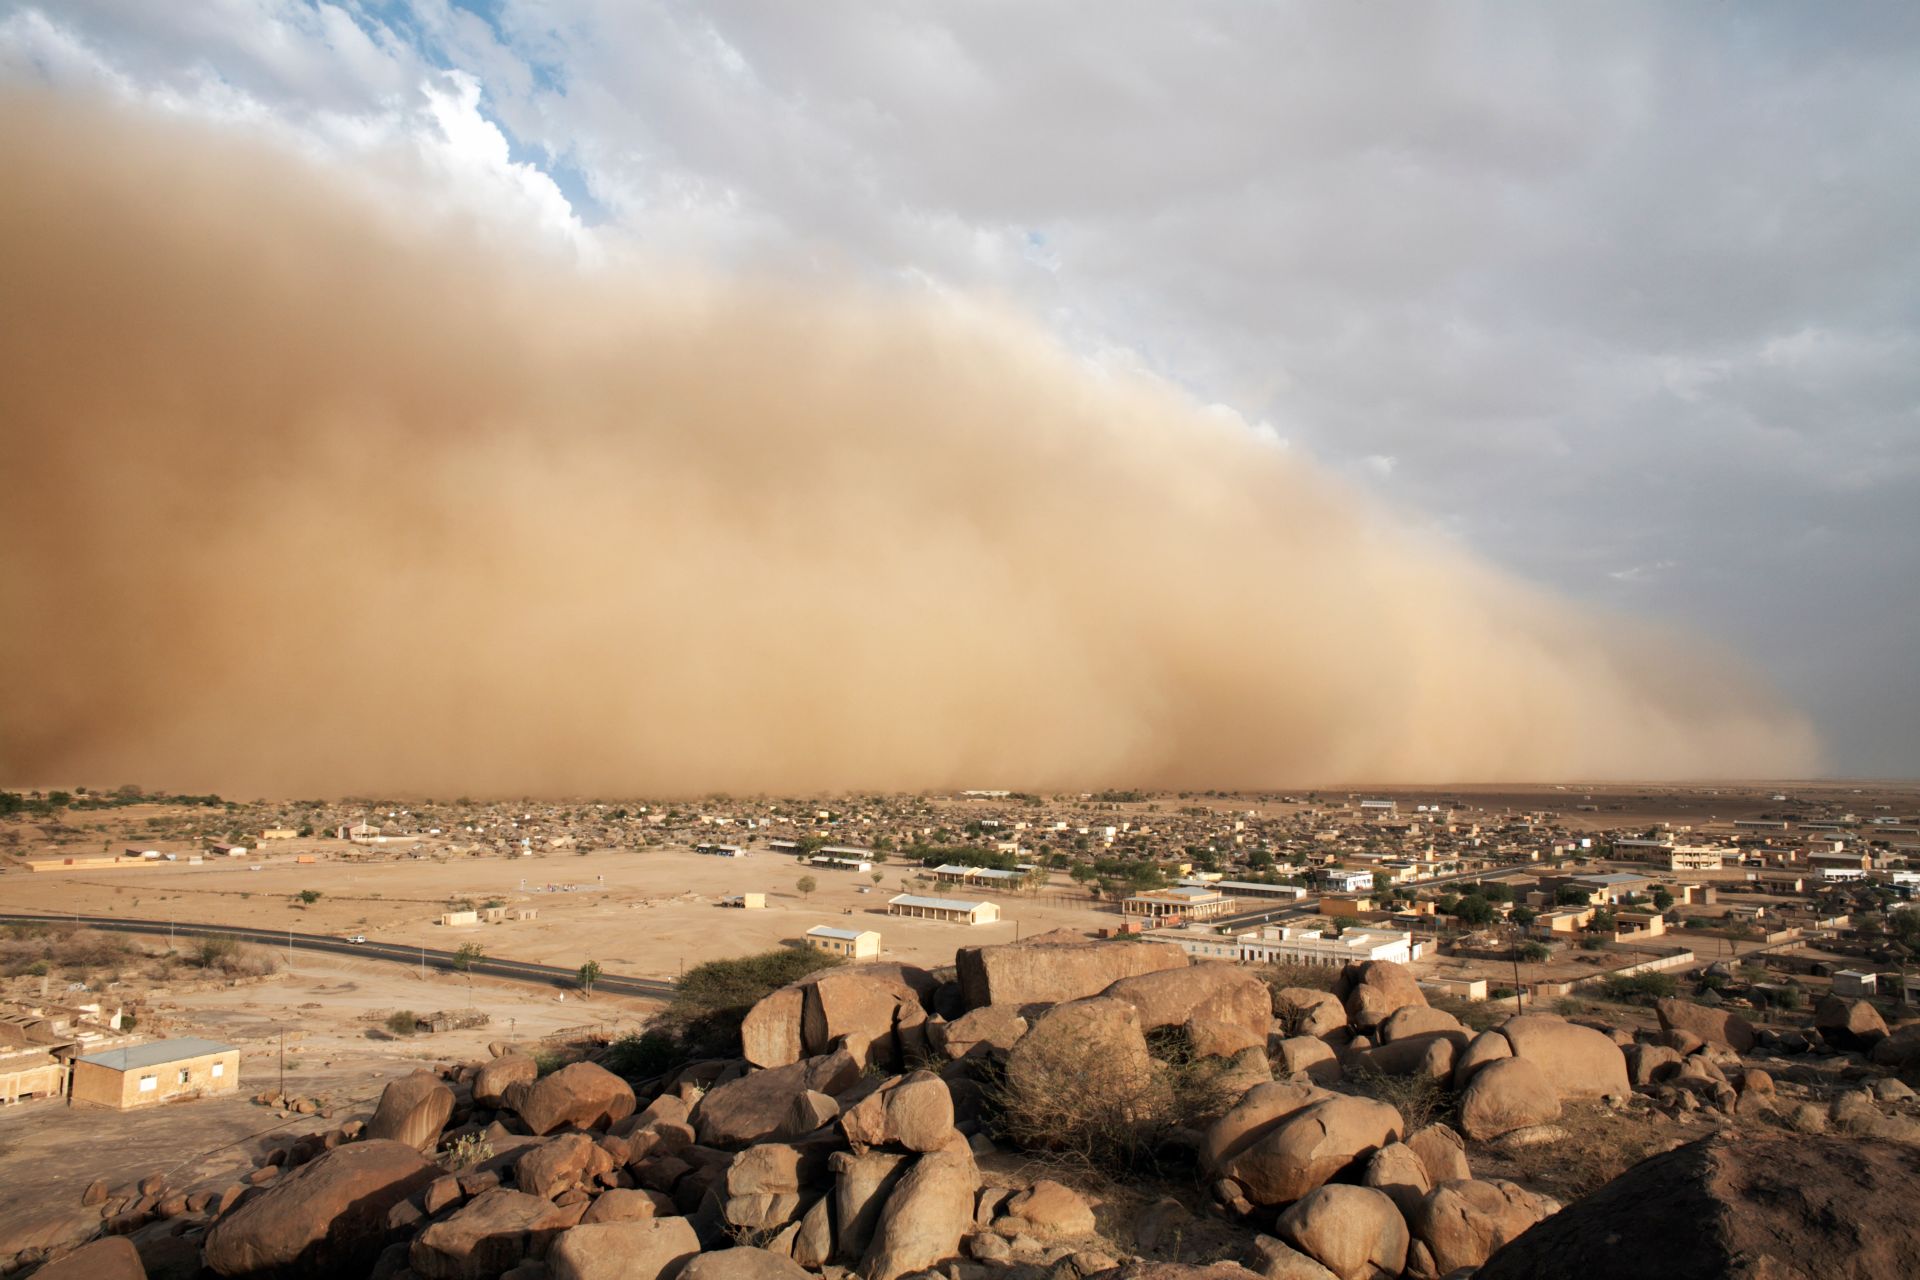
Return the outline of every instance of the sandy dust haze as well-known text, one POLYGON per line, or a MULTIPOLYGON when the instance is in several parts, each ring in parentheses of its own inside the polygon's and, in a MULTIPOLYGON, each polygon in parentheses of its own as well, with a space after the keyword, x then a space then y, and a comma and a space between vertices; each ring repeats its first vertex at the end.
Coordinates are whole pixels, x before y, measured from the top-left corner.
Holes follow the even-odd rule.
POLYGON ((1714 653, 1590 615, 1408 534, 1308 464, 1148 378, 1092 370, 1035 330, 983 304, 604 268, 590 272, 506 255, 453 227, 406 228, 352 182, 188 124, 140 122, 55 97, 0 100, 0 601, 0 781, 142 783, 250 794, 349 791, 540 794, 1138 784, 1230 787, 1327 782, 1798 774, 1814 764, 1811 733, 1714 653))

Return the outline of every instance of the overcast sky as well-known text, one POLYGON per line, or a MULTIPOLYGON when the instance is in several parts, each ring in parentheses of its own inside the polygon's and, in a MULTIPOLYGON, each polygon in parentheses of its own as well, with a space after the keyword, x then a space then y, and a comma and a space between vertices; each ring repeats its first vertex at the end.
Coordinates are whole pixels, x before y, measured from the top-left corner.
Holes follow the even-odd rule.
POLYGON ((1119 3, 887 4, 866 0, 652 5, 625 0, 309 4, 299 0, 0 0, 0 80, 46 82, 230 122, 336 160, 589 262, 615 243, 718 266, 896 277, 1005 296, 1078 348, 1140 363, 1366 487, 1402 516, 1585 605, 1671 621, 1735 648, 1816 720, 1836 773, 1920 775, 1920 6, 1119 3))

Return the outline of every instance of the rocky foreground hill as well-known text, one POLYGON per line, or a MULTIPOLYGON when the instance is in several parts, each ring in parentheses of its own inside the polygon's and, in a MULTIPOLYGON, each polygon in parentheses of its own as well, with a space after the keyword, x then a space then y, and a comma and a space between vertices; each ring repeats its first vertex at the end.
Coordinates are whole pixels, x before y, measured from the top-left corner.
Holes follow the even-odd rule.
POLYGON ((103 1234, 71 1251, 19 1250, 9 1265, 49 1280, 137 1277, 376 1277, 380 1280, 804 1280, 808 1277, 1177 1280, 1363 1280, 1588 1276, 1920 1276, 1920 1242, 1909 1222, 1920 1196, 1920 1123, 1899 1072, 1920 1067, 1920 1030, 1889 1032, 1870 1007, 1830 1001, 1805 1030, 1758 1033, 1734 1012, 1663 1000, 1657 1032, 1528 1013, 1477 1033, 1428 1003, 1407 970, 1387 963, 1352 966, 1329 991, 1270 985, 1244 967, 1193 964, 1169 945, 1054 936, 962 951, 948 973, 887 964, 825 970, 764 997, 740 1024, 742 1057, 696 1061, 638 1085, 587 1059, 550 1072, 505 1044, 489 1062, 418 1072, 389 1084, 375 1111, 263 1154, 253 1176, 230 1187, 94 1186, 103 1234), (1569 1131, 1591 1115, 1629 1117, 1657 1131, 1663 1151, 1568 1206, 1522 1180, 1474 1174, 1521 1151, 1579 1150, 1569 1131))

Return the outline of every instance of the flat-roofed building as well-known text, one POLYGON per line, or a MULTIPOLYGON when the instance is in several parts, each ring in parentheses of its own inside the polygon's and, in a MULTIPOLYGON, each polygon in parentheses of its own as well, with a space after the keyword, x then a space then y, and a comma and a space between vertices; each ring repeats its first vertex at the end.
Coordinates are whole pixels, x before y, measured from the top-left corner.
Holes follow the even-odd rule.
POLYGON ((1149 940, 1170 942, 1180 947, 1188 956, 1202 960, 1241 961, 1240 938, 1230 933, 1223 933, 1211 927, 1196 925, 1177 928, 1148 930, 1143 936, 1149 940))
POLYGON ((1240 936, 1241 960, 1250 963, 1291 963, 1334 966, 1373 960, 1386 960, 1407 965, 1414 959, 1411 932, 1350 928, 1335 937, 1321 929, 1284 926, 1268 926, 1240 936))
POLYGON ((1622 872, 1610 872, 1570 877, 1568 883, 1592 895, 1598 895, 1606 904, 1616 904, 1626 898, 1650 893, 1654 882, 1652 877, 1622 872))
POLYGON ((823 851, 807 859, 810 865, 825 869, 864 873, 873 871, 873 862, 869 859, 856 857, 843 853, 823 851))
POLYGON ((128 1109, 180 1099, 237 1091, 239 1050, 219 1042, 198 1038, 179 1038, 108 1050, 73 1060, 71 1094, 73 1102, 128 1109))
POLYGON ((1232 901, 1215 887, 1176 886, 1168 889, 1147 890, 1129 897, 1122 902, 1123 913, 1152 920, 1204 921, 1228 914, 1232 908, 1232 901))
POLYGON ((821 925, 809 928, 803 936, 806 945, 813 949, 854 960, 878 958, 881 945, 881 936, 877 931, 844 929, 821 925))
POLYGON ((1028 873, 1018 870, 975 866, 959 864, 944 864, 933 869, 931 874, 943 883, 954 884, 975 884, 1006 888, 1018 888, 1028 873))
POLYGON ((703 855, 730 858, 742 858, 746 856, 745 850, 739 845, 711 843, 703 843, 695 846, 695 853, 703 855))
POLYGON ((38 1098, 58 1097, 64 1093, 67 1074, 67 1065, 47 1051, 35 1049, 27 1049, 14 1052, 0 1053, 0 1105, 38 1098))
POLYGON ((1667 851, 1666 864, 1671 872, 1686 872, 1719 871, 1723 869, 1725 851, 1716 847, 1704 846, 1676 846, 1667 851))
POLYGON ((1308 890, 1301 885, 1262 883, 1220 879, 1204 880, 1197 877, 1180 880, 1181 887, 1211 888, 1229 897, 1264 900, 1297 901, 1307 896, 1308 890))
POLYGON ((1372 869, 1323 868, 1315 873, 1315 878, 1323 889, 1336 893, 1351 894, 1370 890, 1375 887, 1375 873, 1372 869))
POLYGON ((889 915, 942 921, 970 925, 997 923, 1000 917, 1000 910, 997 904, 989 901, 968 901, 901 893, 888 901, 889 915))

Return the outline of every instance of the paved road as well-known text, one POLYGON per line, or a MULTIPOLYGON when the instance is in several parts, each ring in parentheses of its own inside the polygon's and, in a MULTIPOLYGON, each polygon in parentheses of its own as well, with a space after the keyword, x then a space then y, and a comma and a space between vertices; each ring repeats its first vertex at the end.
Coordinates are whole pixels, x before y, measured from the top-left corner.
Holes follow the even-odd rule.
MULTIPOLYGON (((101 917, 87 915, 0 913, 0 924, 49 924, 72 923, 107 931, 194 937, 219 936, 272 947, 331 952, 367 959, 385 960, 417 967, 423 966, 449 972, 457 970, 455 952, 380 942, 350 943, 340 937, 176 921, 101 917)), ((576 970, 486 956, 472 964, 473 973, 513 980, 572 987, 576 984, 576 970)), ((595 987, 596 991, 671 1000, 675 989, 671 982, 603 973, 595 987)))

